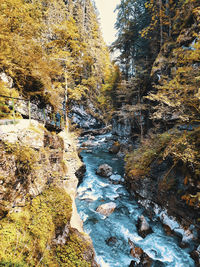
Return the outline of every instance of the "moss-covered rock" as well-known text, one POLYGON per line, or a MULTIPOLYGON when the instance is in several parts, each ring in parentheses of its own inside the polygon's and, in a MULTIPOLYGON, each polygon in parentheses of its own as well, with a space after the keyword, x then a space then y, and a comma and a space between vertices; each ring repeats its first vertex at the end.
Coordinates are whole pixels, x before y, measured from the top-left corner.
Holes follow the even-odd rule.
POLYGON ((1 230, 0 228, 0 260, 6 262, 11 262, 15 264, 23 262, 27 264, 27 266, 36 266, 43 257, 45 262, 52 261, 50 247, 53 239, 56 238, 56 234, 61 232, 70 219, 72 210, 71 203, 71 198, 66 194, 64 190, 55 186, 52 186, 44 191, 43 193, 32 200, 22 211, 17 213, 15 212, 9 214, 0 221, 1 230))
MULTIPOLYGON (((34 139, 29 145, 20 141, 11 143, 3 139, 9 136, 9 131, 0 139, 0 249, 0 266, 92 266, 96 266, 94 259, 94 252, 91 241, 88 236, 81 233, 78 230, 83 231, 80 225, 78 229, 71 228, 78 226, 80 218, 77 216, 74 197, 78 180, 75 176, 75 172, 79 168, 81 163, 70 135, 64 133, 59 136, 54 133, 50 133, 40 125, 28 125, 28 129, 24 126, 23 133, 35 132, 39 135, 42 146, 34 148, 34 142, 38 143, 34 135, 29 137, 34 139)), ((17 136, 21 134, 17 128, 11 132, 17 136)))
POLYGON ((14 212, 8 215, 0 221, 0 262, 12 266, 70 266, 90 266, 94 256, 91 248, 91 244, 76 230, 69 227, 68 225, 68 236, 67 236, 64 244, 57 244, 56 239, 64 230, 69 223, 72 211, 72 204, 70 196, 62 189, 57 187, 54 185, 45 190, 44 192, 32 200, 21 212, 17 213, 14 212), (92 251, 89 254, 89 258, 85 256, 88 255, 88 251, 92 251))

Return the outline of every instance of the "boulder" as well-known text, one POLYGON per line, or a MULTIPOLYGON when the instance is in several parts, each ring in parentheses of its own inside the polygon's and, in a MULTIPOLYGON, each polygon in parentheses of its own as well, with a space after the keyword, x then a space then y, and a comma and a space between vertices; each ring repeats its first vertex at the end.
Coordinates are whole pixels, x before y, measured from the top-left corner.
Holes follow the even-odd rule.
POLYGON ((4 72, 1 72, 0 75, 0 79, 5 83, 6 83, 9 88, 12 88, 13 86, 13 79, 4 72))
POLYGON ((86 171, 86 165, 84 164, 82 164, 80 168, 75 172, 75 174, 79 181, 78 185, 82 183, 84 175, 86 171))
POLYGON ((153 232, 151 228, 143 215, 141 215, 138 219, 137 226, 138 234, 144 238, 149 234, 153 232))
POLYGON ((87 140, 89 141, 83 142, 81 146, 83 147, 87 147, 92 146, 94 145, 92 141, 91 140, 87 140))
POLYGON ((200 266, 200 244, 195 251, 194 249, 191 253, 190 252, 191 257, 195 262, 196 266, 200 266))
POLYGON ((140 259, 143 253, 143 250, 139 247, 133 247, 135 248, 131 248, 130 253, 134 258, 140 259))
POLYGON ((109 153, 113 154, 117 154, 118 153, 120 149, 120 145, 119 142, 114 142, 113 144, 109 149, 109 153))
POLYGON ((135 267, 137 263, 133 260, 132 260, 129 266, 130 267, 135 267))
POLYGON ((117 238, 112 236, 110 238, 106 239, 106 244, 109 246, 114 246, 117 242, 117 238))
POLYGON ((135 267, 133 266, 142 267, 150 267, 152 265, 153 261, 142 249, 143 248, 137 247, 129 238, 128 242, 131 247, 130 253, 133 257, 137 259, 136 261, 132 260, 129 266, 130 267, 135 267), (138 261, 139 259, 139 263, 137 263, 138 261))
POLYGON ((120 175, 116 174, 112 174, 109 178, 113 184, 118 184, 124 181, 124 180, 120 175))
POLYGON ((173 230, 168 226, 170 225, 164 224, 163 223, 163 227, 165 231, 165 233, 169 236, 173 236, 174 235, 173 230))
POLYGON ((112 167, 107 164, 103 164, 99 166, 96 172, 96 174, 97 174, 103 177, 110 177, 112 174, 112 167))
POLYGON ((44 146, 44 132, 43 128, 39 127, 39 123, 37 121, 31 120, 32 121, 26 120, 20 120, 16 121, 16 124, 8 125, 2 125, 0 129, 0 139, 5 142, 12 143, 10 144, 20 143, 24 145, 25 146, 30 146, 31 148, 38 149, 38 150, 44 146))
POLYGON ((97 212, 103 215, 108 216, 115 210, 116 206, 117 205, 113 202, 108 202, 110 203, 103 204, 99 206, 96 210, 97 212))

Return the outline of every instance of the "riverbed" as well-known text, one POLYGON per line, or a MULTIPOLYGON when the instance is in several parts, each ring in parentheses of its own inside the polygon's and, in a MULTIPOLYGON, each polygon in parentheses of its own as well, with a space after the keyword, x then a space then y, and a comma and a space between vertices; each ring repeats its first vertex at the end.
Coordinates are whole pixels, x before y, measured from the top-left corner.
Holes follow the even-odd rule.
MULTIPOLYGON (((179 247, 179 241, 177 237, 167 236, 157 215, 150 219, 146 216, 145 211, 137 202, 133 195, 130 195, 123 184, 124 166, 123 159, 107 152, 110 145, 111 134, 96 136, 95 139, 90 141, 90 145, 80 153, 86 166, 86 172, 83 181, 79 186, 77 192, 76 204, 78 209, 79 214, 84 224, 84 231, 89 234, 92 239, 96 255, 96 261, 102 267, 128 267, 134 258, 130 254, 130 246, 127 240, 131 240, 136 246, 141 247, 146 254, 153 260, 153 266, 157 267, 161 266, 172 267, 193 267, 195 265, 189 254, 192 248, 192 244, 187 248, 183 249, 179 247), (120 179, 122 183, 114 184, 110 179, 101 177, 96 174, 96 170, 103 162, 113 167, 113 179, 120 179), (136 225, 139 215, 144 215, 147 221, 154 232, 143 238, 138 234, 136 225), (96 211, 97 207, 108 202, 113 202, 117 205, 113 213, 108 216, 102 215, 96 211)), ((81 142, 86 141, 81 139, 81 142)))

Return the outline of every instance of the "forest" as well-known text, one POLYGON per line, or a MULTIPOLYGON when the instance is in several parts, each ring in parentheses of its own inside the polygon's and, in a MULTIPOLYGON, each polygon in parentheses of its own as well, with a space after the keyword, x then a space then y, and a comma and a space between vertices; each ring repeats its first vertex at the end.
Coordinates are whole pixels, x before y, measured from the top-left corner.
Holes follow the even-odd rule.
POLYGON ((177 165, 181 165, 181 168, 185 168, 184 175, 185 194, 179 197, 185 200, 188 205, 199 207, 199 190, 200 160, 199 149, 200 133, 199 123, 200 101, 199 90, 200 83, 199 76, 200 42, 199 38, 200 8, 198 1, 152 1, 127 1, 121 1, 121 3, 117 8, 118 14, 116 25, 118 32, 118 39, 113 43, 112 50, 120 50, 120 55, 117 59, 117 63, 120 67, 122 76, 125 82, 117 91, 119 100, 116 99, 116 106, 126 105, 126 109, 131 116, 135 116, 136 121, 141 144, 138 150, 127 155, 127 171, 130 175, 131 179, 147 175, 150 166, 153 160, 157 158, 163 159, 170 158, 174 162, 160 185, 167 188, 175 186, 176 181, 169 177, 170 173, 177 165), (155 139, 160 139, 157 145, 155 139), (121 99, 125 100, 121 104, 121 99))
MULTIPOLYGON (((104 41, 99 20, 99 14, 94 0, 5 0, 0 2, 0 123, 0 129, 4 122, 19 119, 28 119, 30 114, 22 112, 21 106, 15 107, 9 100, 19 99, 36 104, 44 110, 44 121, 48 119, 48 110, 58 114, 63 114, 63 105, 65 105, 64 112, 67 119, 67 132, 74 134, 77 138, 88 137, 88 141, 80 148, 79 155, 85 150, 91 154, 91 147, 87 150, 87 146, 99 134, 111 132, 112 148, 106 148, 112 154, 122 155, 125 166, 124 184, 130 194, 134 195, 139 202, 145 200, 159 205, 177 219, 184 229, 190 229, 191 225, 197 229, 197 244, 200 239, 200 54, 200 0, 121 0, 116 9, 117 19, 115 25, 117 32, 116 40, 108 47, 104 41)), ((61 176, 72 173, 66 158, 74 159, 78 157, 71 143, 65 147, 65 140, 55 133, 48 133, 43 124, 38 130, 31 124, 31 130, 34 134, 44 132, 44 147, 30 149, 18 143, 13 145, 3 141, 3 135, 0 131, 0 182, 0 240, 0 266, 100 266, 95 263, 88 240, 80 236, 70 225, 68 238, 63 246, 54 238, 66 234, 64 224, 68 226, 72 212, 72 201, 60 186, 61 176), (27 188, 41 174, 33 169, 44 164, 44 170, 49 176, 43 189, 33 197, 27 188), (16 205, 8 203, 15 198, 12 190, 17 191, 17 184, 20 180, 26 204, 20 216, 9 211, 16 205), (17 163, 15 175, 16 181, 6 181, 5 174, 9 174, 14 157, 17 163), (55 190, 50 184, 55 177, 58 186, 55 190), (44 226, 40 231, 37 227, 44 219, 44 226), (65 156, 70 146, 73 151, 65 156), (13 241, 8 245, 7 235, 13 241), (47 232, 48 219, 51 222, 47 232), (24 236, 18 242, 18 235, 24 236), (23 247, 23 242, 27 243, 27 248, 23 247), (55 149, 53 158, 51 149, 55 149), (33 246, 35 252, 30 254, 33 246), (8 190, 3 186, 5 182, 8 190), (90 251, 86 257, 86 250, 90 251)), ((196 265, 200 264, 200 248, 193 257, 196 265)), ((130 265, 131 266, 151 266, 145 265, 130 265)), ((183 248, 186 242, 181 242, 183 248)))

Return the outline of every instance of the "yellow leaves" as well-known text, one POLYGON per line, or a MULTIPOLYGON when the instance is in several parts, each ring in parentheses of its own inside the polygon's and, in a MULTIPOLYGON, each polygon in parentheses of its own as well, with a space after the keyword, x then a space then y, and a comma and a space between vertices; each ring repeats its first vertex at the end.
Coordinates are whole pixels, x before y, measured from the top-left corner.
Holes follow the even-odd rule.
POLYGON ((164 151, 164 156, 162 157, 166 158, 169 155, 173 157, 174 161, 176 161, 176 162, 180 160, 185 164, 186 164, 191 167, 192 166, 196 166, 192 168, 196 171, 197 173, 200 168, 199 153, 198 149, 200 134, 200 129, 198 128, 192 132, 187 133, 187 132, 180 134, 171 139, 171 141, 164 151))
POLYGON ((41 17, 41 13, 40 13, 38 8, 36 9, 33 3, 25 3, 21 0, 13 0, 15 1, 8 0, 4 0, 4 5, 3 9, 1 5, 0 10, 0 16, 6 17, 5 21, 8 32, 10 31, 13 33, 19 34, 21 36, 38 36, 39 27, 42 26, 39 24, 41 17))
MULTIPOLYGON (((147 98, 153 101, 158 101, 159 103, 156 108, 157 110, 154 114, 154 118, 160 116, 159 119, 163 117, 170 112, 167 108, 171 108, 171 113, 175 113, 179 116, 176 118, 183 121, 188 120, 198 121, 200 112, 199 99, 199 67, 197 62, 199 62, 200 50, 199 40, 194 40, 192 44, 185 50, 181 47, 172 50, 172 59, 175 59, 175 65, 176 63, 175 71, 171 67, 171 75, 166 77, 162 75, 159 82, 161 84, 154 87, 158 88, 156 93, 151 93, 147 98)), ((162 65, 157 63, 158 67, 154 69, 154 74, 157 69, 162 69, 162 65)), ((170 63, 166 62, 165 63, 166 66, 170 66, 170 63)), ((159 57, 158 63, 162 63, 159 57)))
MULTIPOLYGON (((195 94, 195 97, 199 99, 200 101, 200 89, 199 87, 197 94, 195 94)), ((200 81, 200 77, 198 77, 199 79, 200 81)))
POLYGON ((68 87, 68 92, 70 99, 72 99, 78 101, 82 99, 82 98, 86 96, 86 92, 88 92, 88 87, 87 87, 83 85, 79 85, 74 88, 73 89, 69 88, 68 87))
POLYGON ((87 2, 87 14, 85 14, 80 2, 69 1, 65 2, 61 0, 42 1, 38 0, 31 1, 17 0, 6 0, 0 2, 0 67, 4 69, 15 81, 16 88, 20 91, 21 94, 30 96, 39 94, 45 101, 49 101, 55 108, 61 108, 62 99, 65 88, 63 78, 67 72, 69 88, 74 88, 70 91, 70 97, 80 98, 82 94, 88 94, 88 88, 93 90, 97 90, 97 85, 105 81, 110 78, 111 66, 108 49, 103 41, 99 28, 94 8, 90 1, 87 2), (82 82, 83 76, 88 83, 82 82))

